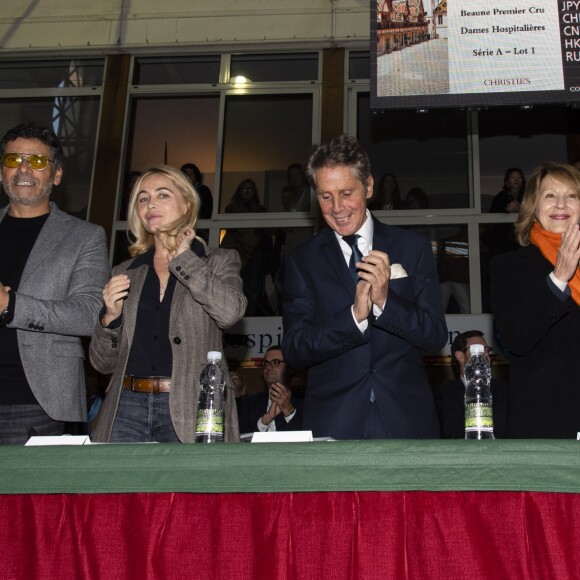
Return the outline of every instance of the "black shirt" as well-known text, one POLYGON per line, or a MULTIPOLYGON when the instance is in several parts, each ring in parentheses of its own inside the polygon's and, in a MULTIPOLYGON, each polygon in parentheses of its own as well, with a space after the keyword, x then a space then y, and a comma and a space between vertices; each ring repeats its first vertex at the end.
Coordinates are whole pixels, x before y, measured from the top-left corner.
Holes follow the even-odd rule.
MULTIPOLYGON (((12 319, 16 297, 13 293, 18 290, 22 275, 30 254, 45 223, 49 214, 47 213, 41 216, 30 218, 17 218, 7 214, 0 223, 0 281, 3 285, 11 287, 10 312, 5 322, 9 323, 12 319)), ((27 404, 34 404, 38 403, 31 390, 25 375, 20 356, 17 339, 17 329, 3 326, 0 329, 0 405, 27 404)))
POLYGON ((126 369, 126 374, 141 377, 157 376, 172 377, 172 351, 169 330, 171 304, 177 279, 170 273, 166 290, 162 301, 160 303, 160 288, 159 279, 155 271, 153 261, 154 249, 152 248, 145 253, 135 258, 129 269, 137 268, 145 264, 149 267, 139 300, 135 330, 126 369))

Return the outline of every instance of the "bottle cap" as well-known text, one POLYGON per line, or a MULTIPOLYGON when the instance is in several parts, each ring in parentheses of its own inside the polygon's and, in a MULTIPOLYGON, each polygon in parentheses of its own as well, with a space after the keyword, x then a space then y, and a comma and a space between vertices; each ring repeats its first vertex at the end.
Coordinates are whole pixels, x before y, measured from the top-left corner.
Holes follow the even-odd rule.
POLYGON ((222 357, 222 353, 218 351, 209 351, 207 355, 207 358, 208 362, 217 362, 221 361, 222 357))
POLYGON ((482 355, 484 352, 485 347, 481 344, 473 344, 469 346, 471 355, 482 355))

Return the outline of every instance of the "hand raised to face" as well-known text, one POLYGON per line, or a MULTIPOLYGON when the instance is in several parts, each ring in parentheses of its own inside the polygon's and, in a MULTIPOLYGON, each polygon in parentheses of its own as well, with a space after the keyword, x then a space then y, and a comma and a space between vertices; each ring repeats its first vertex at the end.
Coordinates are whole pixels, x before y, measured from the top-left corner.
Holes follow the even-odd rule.
POLYGON ((576 224, 570 224, 563 234, 559 249, 557 254, 556 265, 554 271, 555 277, 562 282, 568 282, 574 275, 579 266, 580 254, 580 227, 576 224))
POLYGON ((190 249, 192 243, 196 236, 194 231, 192 228, 188 228, 178 236, 177 241, 177 247, 175 251, 168 254, 168 260, 169 262, 182 253, 190 249))

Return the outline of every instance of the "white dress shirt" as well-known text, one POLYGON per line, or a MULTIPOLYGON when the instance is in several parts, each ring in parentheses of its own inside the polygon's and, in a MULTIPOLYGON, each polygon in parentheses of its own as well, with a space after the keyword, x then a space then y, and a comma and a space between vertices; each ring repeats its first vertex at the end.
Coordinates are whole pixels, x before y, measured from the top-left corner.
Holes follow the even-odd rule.
MULTIPOLYGON (((273 431, 277 431, 276 427, 275 420, 273 420, 266 426, 262 421, 262 416, 258 419, 257 424, 258 429, 260 432, 273 431)), ((288 423, 292 420, 296 413, 296 408, 290 415, 284 417, 287 423, 288 423)), ((270 409, 272 402, 270 398, 268 398, 268 402, 266 412, 270 409)))
MULTIPOLYGON (((359 237, 357 241, 358 247, 364 257, 372 250, 372 243, 374 231, 374 224, 369 210, 367 208, 366 213, 366 218, 361 228, 356 233, 359 237)), ((335 235, 340 245, 347 265, 349 264, 352 253, 352 248, 347 242, 343 240, 342 236, 335 232, 335 235)), ((366 319, 359 323, 354 316, 354 304, 351 310, 354 320, 360 331, 364 333, 369 325, 366 319)), ((383 313, 384 303, 381 309, 373 303, 373 313, 376 319, 383 313)))

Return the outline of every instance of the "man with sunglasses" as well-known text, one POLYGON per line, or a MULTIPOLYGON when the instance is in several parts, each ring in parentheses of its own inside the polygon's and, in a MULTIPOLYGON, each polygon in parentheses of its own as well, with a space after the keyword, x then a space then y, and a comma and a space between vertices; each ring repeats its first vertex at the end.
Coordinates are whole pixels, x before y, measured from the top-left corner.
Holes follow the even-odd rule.
MULTIPOLYGON (((440 425, 442 438, 464 438, 465 431, 464 427, 465 423, 464 400, 466 383, 465 374, 465 365, 471 359, 470 346, 474 344, 484 345, 484 355, 490 363, 493 349, 487 345, 483 332, 475 329, 458 334, 453 341, 451 347, 452 364, 457 374, 456 378, 434 388, 435 401, 440 425)), ((506 433, 507 417, 507 383, 492 378, 491 384, 494 424, 494 437, 499 438, 504 438, 506 433)))
POLYGON ((262 362, 265 391, 260 393, 249 396, 241 400, 237 398, 240 433, 249 433, 259 431, 280 431, 285 430, 294 431, 302 429, 301 403, 292 394, 290 383, 294 371, 286 365, 280 346, 273 346, 267 350, 262 362))
POLYGON ((51 189, 62 181, 64 156, 60 143, 52 130, 32 123, 23 123, 9 130, 0 141, 1 166, 0 180, 10 204, 0 210, 0 356, 0 444, 24 444, 30 435, 61 435, 67 428, 66 423, 86 422, 87 415, 82 345, 79 336, 91 336, 102 302, 102 289, 110 276, 105 233, 102 228, 73 217, 59 210, 50 199, 51 189))

